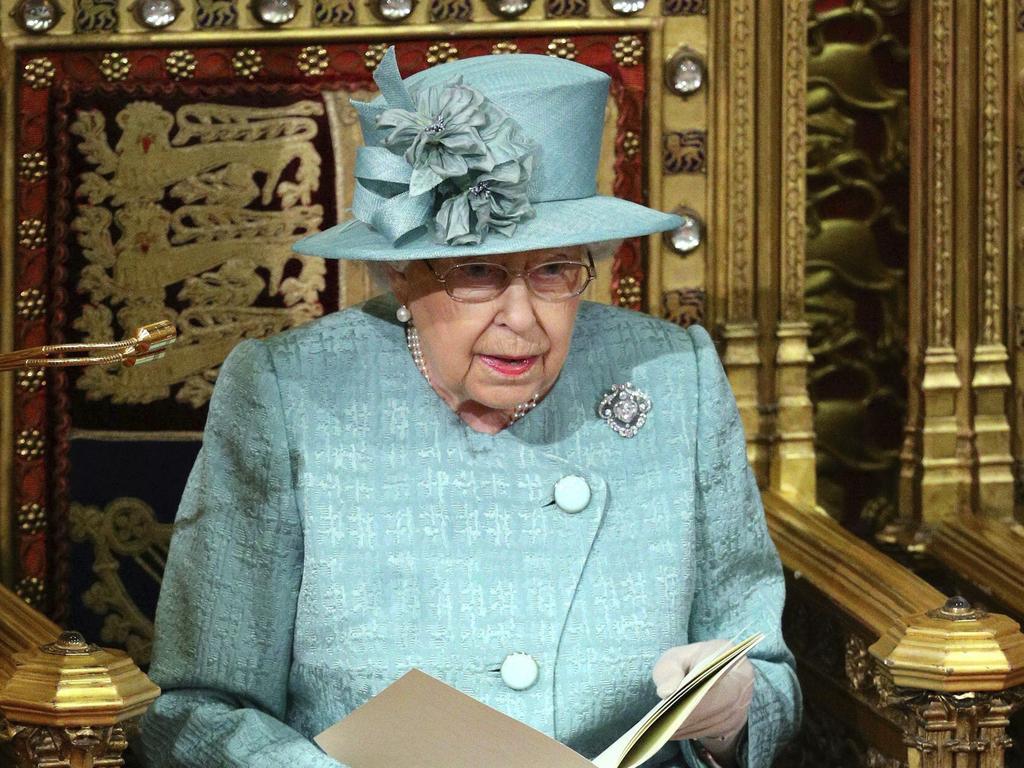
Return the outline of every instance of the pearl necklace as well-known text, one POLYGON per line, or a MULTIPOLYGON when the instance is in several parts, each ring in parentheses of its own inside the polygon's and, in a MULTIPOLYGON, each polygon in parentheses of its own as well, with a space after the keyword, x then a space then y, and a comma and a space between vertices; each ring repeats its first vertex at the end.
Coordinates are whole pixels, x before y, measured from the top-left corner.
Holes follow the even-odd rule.
MULTIPOLYGON (((417 329, 411 324, 407 324, 406 331, 407 345, 416 366, 425 379, 428 385, 432 385, 425 363, 417 329)), ((517 404, 511 416, 508 417, 508 427, 520 420, 536 406, 539 398, 538 394, 534 394, 530 400, 517 404)))

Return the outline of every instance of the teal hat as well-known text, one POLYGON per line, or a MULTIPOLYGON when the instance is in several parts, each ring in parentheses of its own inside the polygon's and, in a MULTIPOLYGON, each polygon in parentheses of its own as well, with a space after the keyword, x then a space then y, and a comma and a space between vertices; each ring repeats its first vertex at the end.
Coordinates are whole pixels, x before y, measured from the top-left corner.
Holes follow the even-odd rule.
POLYGON ((680 217, 614 197, 596 194, 596 177, 610 77, 598 70, 560 58, 533 54, 483 56, 450 62, 401 79, 393 47, 388 49, 373 76, 382 94, 370 102, 352 102, 360 118, 365 144, 356 153, 352 219, 298 241, 293 247, 299 253, 327 258, 390 261, 500 254, 636 237, 675 228, 682 223, 680 217))

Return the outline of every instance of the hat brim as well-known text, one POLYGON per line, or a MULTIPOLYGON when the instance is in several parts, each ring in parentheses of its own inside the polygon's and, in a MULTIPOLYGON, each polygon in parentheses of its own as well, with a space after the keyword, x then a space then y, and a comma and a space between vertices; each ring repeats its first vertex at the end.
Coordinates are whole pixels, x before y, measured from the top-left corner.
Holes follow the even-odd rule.
POLYGON ((428 231, 395 245, 361 221, 351 220, 297 241, 292 247, 297 253, 325 258, 376 261, 396 261, 490 255, 515 252, 520 252, 643 236, 675 228, 683 223, 678 215, 660 212, 632 202, 609 196, 596 195, 588 198, 534 203, 535 216, 520 223, 510 238, 493 231, 480 244, 460 245, 447 245, 436 243, 428 231))

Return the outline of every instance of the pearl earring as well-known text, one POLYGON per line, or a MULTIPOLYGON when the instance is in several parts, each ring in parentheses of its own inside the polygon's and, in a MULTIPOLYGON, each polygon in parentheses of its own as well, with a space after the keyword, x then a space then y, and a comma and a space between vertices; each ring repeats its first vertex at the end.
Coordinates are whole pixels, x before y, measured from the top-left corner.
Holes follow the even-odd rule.
POLYGON ((396 312, 396 316, 399 321, 403 323, 407 323, 411 318, 411 313, 407 306, 403 304, 397 308, 396 312))

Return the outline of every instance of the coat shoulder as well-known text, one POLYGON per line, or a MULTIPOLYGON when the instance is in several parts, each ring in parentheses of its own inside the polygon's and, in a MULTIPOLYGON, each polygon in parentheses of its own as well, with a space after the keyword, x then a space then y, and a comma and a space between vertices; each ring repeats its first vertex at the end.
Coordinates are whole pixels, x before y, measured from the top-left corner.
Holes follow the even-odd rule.
POLYGON ((377 378, 376 372, 391 364, 403 354, 408 356, 403 328, 394 315, 396 304, 385 295, 319 318, 263 340, 280 381, 331 381, 338 385, 351 378, 352 382, 377 378))
POLYGON ((296 351, 307 353, 326 352, 340 347, 349 348, 373 345, 385 337, 394 337, 402 333, 402 327, 395 317, 394 310, 397 305, 386 296, 378 296, 359 304, 321 317, 268 338, 265 341, 275 356, 296 351))
POLYGON ((682 327, 656 317, 636 311, 593 302, 582 302, 578 318, 575 341, 586 347, 601 347, 610 354, 621 358, 620 363, 631 362, 635 365, 650 360, 670 357, 673 365, 679 365, 681 356, 689 367, 695 365, 697 356, 709 348, 713 351, 714 345, 707 331, 699 326, 682 327))

